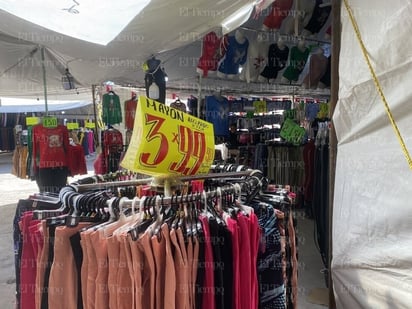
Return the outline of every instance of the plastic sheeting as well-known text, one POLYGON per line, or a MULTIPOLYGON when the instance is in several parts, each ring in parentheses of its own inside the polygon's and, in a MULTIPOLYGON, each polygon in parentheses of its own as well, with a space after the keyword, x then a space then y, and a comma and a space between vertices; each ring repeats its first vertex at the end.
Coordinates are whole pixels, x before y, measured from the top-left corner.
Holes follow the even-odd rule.
MULTIPOLYGON (((411 191, 412 171, 409 167, 385 111, 361 51, 344 5, 342 5, 342 35, 339 72, 340 78, 339 101, 333 118, 338 138, 338 151, 336 171, 333 217, 333 249, 332 274, 337 308, 369 308, 390 309, 411 308, 412 300, 412 199, 411 191)), ((409 150, 412 151, 412 127, 411 123, 412 111, 411 105, 412 99, 412 4, 410 0, 377 1, 349 0, 367 49, 396 122, 409 150)))

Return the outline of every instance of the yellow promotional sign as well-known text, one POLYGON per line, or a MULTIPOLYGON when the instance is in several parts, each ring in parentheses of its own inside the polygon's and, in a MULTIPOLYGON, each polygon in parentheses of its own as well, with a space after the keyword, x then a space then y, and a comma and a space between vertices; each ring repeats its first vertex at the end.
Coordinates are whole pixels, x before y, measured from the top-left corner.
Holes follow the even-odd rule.
POLYGON ((26 117, 26 124, 27 126, 31 126, 36 125, 40 123, 40 118, 38 117, 26 117))
POLYGON ((67 122, 66 125, 67 129, 70 130, 74 130, 79 129, 79 123, 73 122, 67 122))
POLYGON ((184 112, 165 105, 154 100, 141 96, 139 99, 136 111, 133 133, 125 156, 121 163, 122 167, 132 171, 154 176, 178 176, 208 173, 213 162, 215 149, 214 148, 214 135, 213 124, 200 119, 184 112))
POLYGON ((88 128, 92 129, 95 128, 95 124, 96 123, 92 122, 85 121, 85 127, 88 128))
POLYGON ((267 111, 267 105, 266 101, 255 101, 254 100, 253 105, 255 109, 255 113, 266 113, 267 111))

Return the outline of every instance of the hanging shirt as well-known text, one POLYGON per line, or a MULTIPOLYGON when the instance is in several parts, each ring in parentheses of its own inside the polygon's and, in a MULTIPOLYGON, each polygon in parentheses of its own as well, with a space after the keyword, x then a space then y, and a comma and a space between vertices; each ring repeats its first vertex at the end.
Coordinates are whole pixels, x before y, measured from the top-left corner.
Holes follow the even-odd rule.
POLYGON ((176 101, 172 103, 171 102, 170 107, 171 107, 184 112, 187 112, 186 106, 183 102, 179 101, 176 101))
POLYGON ((272 29, 280 29, 282 23, 285 18, 289 15, 289 11, 292 7, 293 3, 293 0, 276 0, 272 5, 271 11, 268 16, 264 19, 263 23, 267 28, 272 29))
POLYGON ((308 60, 309 69, 303 80, 303 83, 306 87, 311 88, 316 88, 320 80, 326 72, 328 63, 328 60, 326 56, 325 57, 323 53, 314 53, 316 54, 312 54, 308 60))
POLYGON ((299 77, 300 74, 305 66, 307 59, 309 55, 309 50, 310 49, 306 48, 302 51, 296 46, 295 46, 291 49, 289 65, 286 69, 283 75, 286 78, 290 81, 297 81, 299 77))
POLYGON ((218 98, 215 96, 206 96, 206 121, 212 123, 214 127, 214 132, 215 136, 227 136, 229 132, 228 127, 229 129, 229 120, 228 116, 229 108, 229 104, 227 99, 223 97, 218 98))
POLYGON ((201 70, 204 77, 207 77, 209 71, 217 71, 218 62, 221 56, 220 55, 219 48, 221 40, 216 33, 212 31, 205 35, 202 41, 202 53, 199 59, 198 63, 197 68, 201 70))
POLYGON ((324 84, 326 87, 330 87, 331 85, 331 56, 328 57, 328 62, 325 74, 324 74, 320 80, 320 82, 324 84))
POLYGON ((248 41, 250 42, 249 46, 247 59, 244 68, 240 74, 240 79, 244 80, 249 83, 250 82, 256 82, 260 74, 263 70, 265 65, 268 52, 268 43, 262 39, 257 39, 257 37, 254 37, 248 41))
POLYGON ((305 118, 310 121, 316 120, 315 119, 320 109, 318 108, 320 107, 318 103, 306 103, 305 108, 305 118))
POLYGON ((322 7, 320 6, 323 2, 323 0, 316 0, 315 8, 314 9, 311 17, 308 23, 304 28, 313 34, 319 33, 320 31, 326 23, 329 17, 331 10, 331 5, 322 7))
POLYGON ((234 35, 226 36, 227 44, 226 51, 224 57, 220 60, 218 71, 224 74, 234 75, 239 74, 239 66, 245 64, 247 58, 247 54, 249 45, 249 41, 245 38, 244 43, 239 43, 236 39, 234 35))
POLYGON ((190 111, 190 113, 196 117, 198 117, 198 110, 197 112, 198 104, 198 99, 194 97, 190 97, 187 101, 187 104, 190 111))
POLYGON ((283 263, 283 254, 281 238, 281 232, 279 228, 279 222, 275 210, 272 205, 260 203, 262 204, 254 206, 254 207, 262 233, 262 237, 260 237, 260 243, 259 254, 257 262, 257 270, 259 281, 259 308, 269 308, 282 309, 286 308, 285 286, 284 282, 283 263))
POLYGON ((239 228, 238 224, 236 220, 229 217, 226 220, 227 227, 230 233, 232 240, 232 248, 231 248, 233 256, 232 269, 232 273, 233 295, 231 308, 237 309, 241 307, 240 288, 240 275, 241 271, 240 264, 240 260, 242 257, 239 250, 239 228))
POLYGON ((250 246, 250 232, 249 234, 250 226, 248 220, 243 214, 239 214, 237 220, 238 218, 239 232, 239 249, 241 257, 240 260, 240 270, 241 268, 240 277, 240 288, 241 308, 244 309, 252 308, 251 289, 251 283, 252 275, 251 264, 252 260, 251 255, 252 254, 250 246))
POLYGON ((103 121, 105 124, 109 124, 111 125, 116 124, 120 124, 122 121, 122 113, 121 109, 119 96, 113 92, 111 92, 103 95, 103 121))
POLYGON ((198 289, 201 289, 201 298, 202 296, 201 305, 202 309, 216 309, 215 298, 214 270, 214 259, 209 226, 208 220, 206 216, 200 215, 199 219, 202 225, 202 229, 204 233, 204 261, 203 265, 199 265, 199 267, 203 268, 204 275, 203 280, 204 278, 203 285, 198 289))
POLYGON ((132 98, 132 99, 125 101, 125 126, 127 130, 133 130, 135 117, 136 110, 137 104, 137 100, 136 98, 132 98))
POLYGON ((268 79, 276 79, 279 71, 285 68, 288 59, 289 53, 289 47, 285 46, 282 49, 278 47, 278 44, 271 44, 269 47, 268 53, 267 58, 268 56, 268 62, 261 74, 264 77, 268 79))
POLYGON ((160 67, 161 61, 153 58, 147 61, 147 64, 149 69, 145 75, 145 82, 146 96, 164 104, 166 100, 166 83, 165 74, 164 70, 160 67), (157 96, 154 98, 151 87, 152 88, 156 89, 156 86, 158 91, 154 91, 157 96))
POLYGON ((71 176, 87 174, 87 167, 85 158, 85 154, 82 147, 79 145, 69 145, 68 150, 68 166, 69 172, 71 176))
POLYGON ((67 158, 67 153, 69 145, 69 135, 68 130, 64 125, 59 125, 54 128, 47 128, 42 125, 33 126, 33 163, 35 168, 46 168, 65 167, 68 165, 67 158))

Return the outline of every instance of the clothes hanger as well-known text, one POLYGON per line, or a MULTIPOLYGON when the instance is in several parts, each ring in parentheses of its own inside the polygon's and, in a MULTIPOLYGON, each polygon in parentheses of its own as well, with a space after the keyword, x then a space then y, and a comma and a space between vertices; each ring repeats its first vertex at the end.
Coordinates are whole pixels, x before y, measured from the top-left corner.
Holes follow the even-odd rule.
MULTIPOLYGON (((68 208, 66 203, 62 202, 61 202, 60 207, 59 207, 55 209, 47 209, 41 210, 37 209, 33 211, 33 219, 38 220, 46 219, 48 218, 55 217, 67 214, 69 212, 69 208, 68 208)), ((60 200, 61 201, 63 199, 59 198, 60 200)))
POLYGON ((163 221, 163 214, 161 213, 162 199, 163 198, 156 194, 154 206, 156 215, 155 218, 156 218, 154 223, 153 224, 151 229, 152 231, 152 235, 157 236, 159 240, 161 236, 160 230, 161 232, 161 228, 163 221))
POLYGON ((136 241, 141 233, 145 232, 148 227, 153 223, 153 217, 150 213, 150 208, 148 212, 147 209, 147 203, 152 201, 153 197, 147 197, 141 199, 141 203, 140 207, 141 213, 141 218, 142 220, 138 223, 130 230, 128 232, 131 234, 132 240, 136 241))

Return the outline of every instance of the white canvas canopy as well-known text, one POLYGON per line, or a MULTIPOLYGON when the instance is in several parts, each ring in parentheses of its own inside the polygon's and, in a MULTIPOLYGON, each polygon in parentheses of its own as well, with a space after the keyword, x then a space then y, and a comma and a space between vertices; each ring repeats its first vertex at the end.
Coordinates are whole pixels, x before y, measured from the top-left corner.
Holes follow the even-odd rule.
MULTIPOLYGON (((43 95, 43 82, 41 62, 41 46, 44 49, 47 79, 47 90, 53 100, 62 95, 79 100, 79 94, 91 95, 90 86, 110 80, 119 85, 143 86, 144 77, 142 65, 152 55, 164 54, 160 60, 170 63, 172 76, 188 76, 185 71, 190 68, 194 77, 195 67, 182 64, 178 61, 192 62, 200 53, 199 39, 207 32, 214 30, 226 33, 235 29, 249 18, 256 2, 248 0, 220 1, 211 5, 210 1, 202 0, 191 1, 179 0, 168 1, 158 0, 144 1, 142 8, 130 7, 138 13, 127 23, 123 23, 124 28, 112 39, 113 31, 107 31, 108 41, 107 45, 101 33, 97 33, 90 42, 47 29, 25 19, 36 20, 32 15, 40 11, 33 8, 29 15, 25 13, 31 9, 31 1, 22 1, 23 8, 19 11, 22 18, 13 15, 17 10, 12 8, 18 2, 12 1, 0 1, 0 43, 0 96, 24 96, 34 98, 43 95), (62 91, 61 78, 67 67, 76 80, 77 90, 62 91)), ((108 24, 118 16, 131 17, 121 8, 123 2, 131 2, 127 0, 117 1, 106 1, 101 5, 93 1, 67 1, 59 0, 36 4, 40 7, 52 4, 48 15, 53 28, 60 28, 56 16, 67 13, 71 22, 66 27, 78 28, 75 18, 80 18, 90 3, 94 4, 94 14, 89 14, 99 22, 107 20, 108 24), (72 10, 75 14, 62 10, 71 4, 79 3, 72 10)), ((260 7, 265 8, 274 1, 258 1, 260 7)), ((90 37, 93 33, 89 28, 84 30, 90 37)), ((70 29, 61 29, 66 33, 71 33, 70 29)), ((43 25, 49 24, 43 21, 43 25)))
MULTIPOLYGON (((412 308, 412 212, 410 191, 412 179, 412 174, 386 112, 362 53, 346 9, 342 5, 342 32, 339 73, 340 79, 339 100, 333 117, 338 139, 338 147, 333 216, 333 249, 332 272, 337 308, 412 308)), ((349 0, 362 37, 394 118, 408 149, 412 149, 411 103, 412 93, 412 35, 412 2, 400 0, 388 1, 381 0, 377 1, 349 0)))
MULTIPOLYGON (((0 113, 45 113, 45 104, 43 100, 20 99, 10 98, 1 98, 0 113)), ((87 101, 58 101, 52 100, 48 102, 48 112, 59 112, 63 114, 67 112, 74 113, 78 115, 93 117, 93 103, 91 100, 87 101)))

